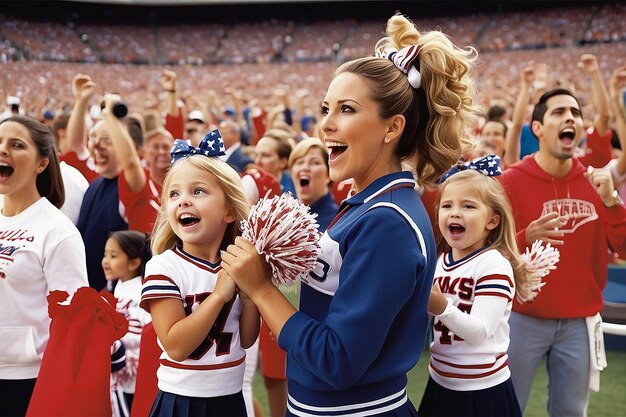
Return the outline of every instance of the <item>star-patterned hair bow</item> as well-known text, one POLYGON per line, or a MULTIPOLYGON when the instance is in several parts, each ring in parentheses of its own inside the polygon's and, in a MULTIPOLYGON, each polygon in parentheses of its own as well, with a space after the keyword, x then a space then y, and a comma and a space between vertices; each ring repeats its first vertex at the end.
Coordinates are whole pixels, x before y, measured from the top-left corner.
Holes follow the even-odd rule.
POLYGON ((422 45, 410 45, 398 51, 398 50, 388 43, 383 43, 376 49, 376 56, 379 57, 388 59, 393 62, 396 67, 405 74, 407 74, 408 79, 411 86, 416 89, 420 88, 421 84, 421 75, 418 69, 418 64, 417 58, 422 47, 422 45))
POLYGON ((173 164, 182 158, 197 154, 209 157, 216 157, 225 155, 225 148, 223 140, 218 129, 214 129, 205 135, 197 148, 180 139, 176 139, 170 152, 172 157, 171 164, 173 164))
POLYGON ((501 175, 500 157, 498 155, 492 154, 476 160, 465 163, 460 163, 453 167, 441 176, 438 182, 442 183, 451 176, 459 172, 470 169, 475 170, 486 176, 496 176, 501 175))

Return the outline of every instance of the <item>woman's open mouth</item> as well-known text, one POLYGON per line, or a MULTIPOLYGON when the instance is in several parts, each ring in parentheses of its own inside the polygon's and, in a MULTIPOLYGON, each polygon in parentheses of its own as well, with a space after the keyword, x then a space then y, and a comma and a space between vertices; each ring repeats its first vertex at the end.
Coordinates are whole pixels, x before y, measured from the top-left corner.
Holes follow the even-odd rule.
POLYGON ((330 151, 330 155, 329 159, 330 161, 334 161, 338 159, 348 148, 348 145, 339 142, 329 141, 327 143, 326 141, 326 146, 330 151))

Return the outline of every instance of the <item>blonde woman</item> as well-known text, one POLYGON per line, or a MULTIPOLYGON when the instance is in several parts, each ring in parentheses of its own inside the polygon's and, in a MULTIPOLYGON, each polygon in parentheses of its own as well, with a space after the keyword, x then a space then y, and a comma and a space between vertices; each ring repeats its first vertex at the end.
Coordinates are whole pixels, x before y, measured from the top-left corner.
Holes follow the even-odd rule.
POLYGON ((316 219, 319 225, 318 232, 324 232, 338 211, 338 206, 330 191, 329 156, 326 146, 317 138, 307 138, 297 144, 291 153, 288 164, 295 187, 297 196, 299 200, 310 207, 312 213, 318 214, 316 219))
POLYGON ((415 190, 416 180, 427 183, 438 177, 459 159, 461 144, 472 109, 472 84, 468 76, 475 51, 458 49, 440 32, 420 34, 407 18, 397 14, 387 21, 387 37, 379 45, 377 57, 367 57, 345 63, 338 68, 322 103, 321 128, 325 145, 330 149, 330 177, 334 182, 353 178, 356 194, 344 201, 340 212, 319 241, 322 248, 317 267, 302 282, 299 312, 269 280, 267 265, 249 242, 240 237, 222 256, 224 269, 257 306, 281 346, 287 353, 288 415, 304 416, 327 415, 375 415, 416 416, 416 411, 406 392, 407 372, 414 367, 422 352, 428 323, 427 306, 437 258, 432 228, 427 214, 415 190), (401 162, 414 158, 416 172, 403 171, 401 162))

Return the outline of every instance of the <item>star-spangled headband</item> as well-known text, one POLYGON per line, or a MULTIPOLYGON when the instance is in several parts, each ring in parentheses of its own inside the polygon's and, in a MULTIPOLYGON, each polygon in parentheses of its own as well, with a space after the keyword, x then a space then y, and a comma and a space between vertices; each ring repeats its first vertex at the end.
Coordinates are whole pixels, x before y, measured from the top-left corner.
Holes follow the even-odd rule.
POLYGON ((470 169, 475 170, 484 175, 491 177, 501 175, 500 157, 498 155, 492 154, 479 159, 462 164, 458 164, 444 173, 438 181, 438 183, 442 183, 451 176, 459 172, 470 169))
POLYGON ((197 148, 180 139, 176 139, 170 152, 172 157, 171 164, 173 164, 182 158, 197 154, 209 157, 216 157, 225 155, 225 148, 223 140, 218 129, 214 129, 205 135, 197 148))
POLYGON ((421 84, 421 76, 416 65, 412 65, 417 59, 422 46, 423 45, 410 45, 400 50, 399 51, 388 43, 386 43, 378 48, 375 56, 388 59, 393 62, 395 66, 405 74, 407 74, 408 79, 411 86, 416 89, 420 88, 421 84))

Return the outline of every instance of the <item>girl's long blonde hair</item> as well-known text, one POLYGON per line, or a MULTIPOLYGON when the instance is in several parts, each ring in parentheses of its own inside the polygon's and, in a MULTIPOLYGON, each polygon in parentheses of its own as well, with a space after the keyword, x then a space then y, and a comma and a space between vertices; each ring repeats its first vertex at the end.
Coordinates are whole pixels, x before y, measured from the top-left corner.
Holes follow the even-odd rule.
MULTIPOLYGON (((517 245, 514 219, 510 203, 502 186, 497 180, 472 169, 468 169, 452 175, 440 185, 440 191, 436 209, 437 215, 437 225, 439 220, 439 209, 441 198, 446 187, 451 184, 467 185, 465 189, 475 191, 482 202, 493 210, 495 214, 499 216, 499 224, 489 233, 484 244, 498 250, 511 264, 513 270, 517 295, 520 300, 526 301, 532 298, 529 284, 531 279, 529 267, 522 259, 517 245)), ((442 236, 438 243, 438 249, 440 253, 451 249, 442 236)))
POLYGON ((163 183, 160 209, 153 230, 151 238, 151 252, 156 255, 183 243, 174 232, 169 223, 167 213, 167 205, 169 198, 169 189, 172 176, 184 166, 190 164, 212 174, 217 178, 226 200, 226 205, 232 212, 236 220, 228 225, 224 234, 221 244, 220 249, 225 250, 229 244, 233 243, 236 237, 241 234, 240 225, 242 220, 247 219, 250 205, 244 192, 242 181, 239 175, 230 165, 216 157, 207 157, 203 155, 192 155, 176 162, 167 173, 163 183))

